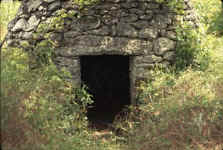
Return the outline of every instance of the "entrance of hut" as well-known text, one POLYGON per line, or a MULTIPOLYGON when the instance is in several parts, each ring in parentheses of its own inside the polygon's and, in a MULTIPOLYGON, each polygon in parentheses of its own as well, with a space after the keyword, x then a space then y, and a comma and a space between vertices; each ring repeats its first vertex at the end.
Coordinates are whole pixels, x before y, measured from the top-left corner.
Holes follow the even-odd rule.
POLYGON ((90 122, 92 123, 107 124, 112 123, 116 116, 120 114, 120 113, 126 106, 130 104, 130 89, 129 66, 129 56, 113 55, 101 55, 97 56, 80 56, 81 70, 81 79, 83 84, 87 85, 89 93, 93 95, 93 100, 94 102, 88 109, 87 115, 90 122))

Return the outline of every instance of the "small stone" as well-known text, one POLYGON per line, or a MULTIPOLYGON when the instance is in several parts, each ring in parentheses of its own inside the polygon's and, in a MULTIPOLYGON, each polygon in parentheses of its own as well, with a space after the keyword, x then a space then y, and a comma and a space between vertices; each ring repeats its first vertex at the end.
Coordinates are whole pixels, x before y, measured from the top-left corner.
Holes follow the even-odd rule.
POLYGON ((158 9, 159 8, 159 4, 151 3, 146 7, 149 9, 158 9))
POLYGON ((139 3, 139 8, 144 11, 147 9, 148 9, 148 8, 150 4, 148 3, 139 3))
POLYGON ((136 67, 143 68, 145 69, 142 75, 145 77, 147 76, 145 76, 146 72, 149 72, 146 70, 153 68, 154 66, 154 64, 142 63, 138 63, 140 64, 136 64, 136 67))
POLYGON ((152 55, 147 55, 145 56, 138 56, 136 59, 136 63, 139 64, 137 63, 141 64, 139 63, 145 64, 143 63, 151 64, 155 63, 160 62, 164 59, 163 58, 158 56, 152 55))
POLYGON ((143 60, 143 62, 148 63, 154 63, 161 62, 162 61, 162 57, 157 56, 153 55, 147 55, 149 56, 145 56, 143 60))
POLYGON ((121 0, 107 0, 107 2, 119 3, 121 0))
POLYGON ((129 12, 133 14, 142 15, 145 13, 145 12, 139 9, 134 8, 130 8, 132 9, 129 9, 129 12))
POLYGON ((19 16, 23 14, 24 12, 23 7, 19 7, 18 11, 17 12, 18 17, 19 16))
POLYGON ((148 22, 149 21, 145 21, 141 20, 143 21, 138 21, 134 23, 131 23, 131 25, 138 29, 142 29, 146 27, 149 27, 150 26, 148 22))
POLYGON ((122 2, 121 7, 125 9, 134 8, 134 6, 135 8, 134 3, 123 3, 122 2))
POLYGON ((162 29, 167 27, 167 25, 171 24, 172 21, 171 18, 170 18, 167 16, 160 15, 156 15, 156 17, 151 21, 151 25, 155 26, 162 29))
POLYGON ((28 40, 28 39, 32 38, 32 32, 20 32, 19 37, 22 39, 28 40))
POLYGON ((137 31, 132 27, 128 24, 123 23, 119 23, 117 26, 117 34, 120 36, 135 37, 137 36, 137 31))
POLYGON ((142 38, 154 38, 152 39, 157 38, 158 34, 158 31, 154 28, 155 29, 151 28, 146 28, 142 29, 139 33, 139 37, 142 38))
POLYGON ((108 10, 106 11, 111 10, 111 6, 113 5, 111 5, 108 3, 109 4, 105 3, 102 5, 96 5, 95 4, 94 9, 99 10, 108 10))
POLYGON ((168 61, 163 61, 161 64, 161 66, 165 68, 169 66, 170 64, 170 62, 168 61))
POLYGON ((13 29, 16 23, 16 19, 15 19, 11 21, 10 21, 8 25, 8 29, 10 30, 13 29))
POLYGON ((50 38, 53 42, 58 43, 63 41, 63 35, 60 33, 52 33, 50 36, 50 38))
POLYGON ((77 31, 69 31, 64 33, 64 38, 67 39, 71 38, 71 39, 78 36, 79 35, 81 35, 81 33, 77 31))
POLYGON ((23 18, 19 20, 18 20, 15 25, 11 31, 16 32, 22 30, 24 30, 26 28, 27 24, 26 20, 23 18))
POLYGON ((93 16, 85 16, 81 17, 78 21, 78 22, 80 29, 83 29, 81 30, 85 31, 98 28, 101 24, 101 21, 97 18, 93 16))
POLYGON ((7 45, 10 46, 16 46, 17 42, 14 40, 8 39, 6 42, 7 45))
POLYGON ((140 15, 140 17, 139 18, 143 20, 148 20, 152 19, 152 14, 148 14, 144 15, 140 15))
POLYGON ((127 22, 125 23, 134 22, 138 20, 138 16, 134 14, 130 14, 132 15, 129 15, 125 17, 121 18, 121 22, 127 22))
POLYGON ((167 34, 166 31, 167 33, 166 29, 160 29, 159 32, 161 37, 167 37, 166 34, 167 34))
POLYGON ((144 54, 151 54, 152 52, 153 46, 152 42, 151 42, 147 40, 146 41, 142 40, 141 41, 140 46, 141 52, 142 50, 144 54))
POLYGON ((19 18, 23 18, 27 20, 28 18, 29 20, 30 14, 23 14, 19 16, 21 17, 19 18))
POLYGON ((139 82, 139 83, 136 84, 140 84, 140 80, 141 81, 143 80, 147 81, 147 80, 150 75, 149 74, 149 70, 147 69, 150 69, 154 67, 154 65, 152 64, 140 64, 142 65, 138 64, 137 67, 136 71, 134 72, 137 72, 136 77, 136 79, 141 79, 135 82, 139 82))
POLYGON ((167 31, 167 32, 166 36, 171 39, 176 39, 176 33, 172 31, 167 31))
POLYGON ((105 26, 101 27, 101 28, 88 31, 87 32, 87 33, 92 34, 101 35, 105 35, 103 36, 109 35, 110 31, 110 29, 106 26, 105 26))
POLYGON ((41 6, 37 9, 40 11, 41 11, 45 8, 42 6, 41 6))
POLYGON ((166 51, 173 50, 175 47, 176 43, 174 41, 167 38, 162 37, 157 40, 156 41, 154 45, 154 50, 157 55, 163 55, 166 51))
POLYGON ((28 21, 28 27, 24 30, 27 31, 31 31, 32 30, 39 24, 40 20, 38 19, 36 19, 38 18, 34 15, 30 17, 28 21))
POLYGON ((54 11, 58 9, 59 7, 60 9, 61 3, 60 5, 60 1, 58 1, 51 3, 48 7, 49 12, 50 11, 54 11))
POLYGON ((165 53, 163 57, 164 59, 170 61, 174 59, 176 55, 174 51, 169 51, 165 53))
POLYGON ((41 17, 42 20, 46 20, 46 17, 44 16, 41 17))
POLYGON ((57 0, 43 0, 48 3, 51 3, 57 0))
POLYGON ((34 11, 38 9, 37 8, 41 5, 43 1, 41 0, 32 0, 31 2, 30 0, 27 6, 30 6, 28 8, 28 12, 34 11))

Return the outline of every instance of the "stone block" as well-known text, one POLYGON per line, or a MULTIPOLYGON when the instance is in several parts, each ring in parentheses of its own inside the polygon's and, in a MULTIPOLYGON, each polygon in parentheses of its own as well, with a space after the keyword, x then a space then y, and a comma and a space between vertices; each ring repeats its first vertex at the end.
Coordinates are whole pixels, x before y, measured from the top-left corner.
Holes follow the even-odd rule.
POLYGON ((117 35, 120 36, 135 37, 139 36, 138 35, 137 29, 136 31, 135 28, 128 24, 123 23, 119 23, 117 26, 116 31, 117 29, 117 35))
POLYGON ((27 7, 28 5, 28 11, 29 13, 33 11, 36 11, 40 6, 42 4, 43 0, 31 0, 29 1, 27 7))
POLYGON ((40 21, 40 19, 39 19, 34 15, 30 17, 28 21, 27 27, 26 27, 25 31, 30 31, 37 27, 40 21))
POLYGON ((140 30, 139 35, 138 34, 139 38, 150 38, 154 39, 157 38, 158 34, 158 30, 155 28, 142 28, 144 29, 140 30))
POLYGON ((175 51, 168 51, 164 54, 163 58, 168 61, 173 61, 174 60, 176 56, 175 51))
POLYGON ((58 9, 58 7, 59 9, 61 5, 60 1, 56 1, 54 2, 50 4, 49 3, 48 10, 50 11, 54 11, 58 9))
POLYGON ((27 25, 27 21, 23 18, 22 18, 18 20, 15 25, 12 29, 11 31, 14 32, 20 31, 24 31, 26 29, 27 25))
POLYGON ((162 37, 160 38, 159 38, 155 41, 154 46, 154 52, 158 55, 162 55, 167 51, 173 50, 175 48, 176 42, 167 38, 163 37, 162 37))

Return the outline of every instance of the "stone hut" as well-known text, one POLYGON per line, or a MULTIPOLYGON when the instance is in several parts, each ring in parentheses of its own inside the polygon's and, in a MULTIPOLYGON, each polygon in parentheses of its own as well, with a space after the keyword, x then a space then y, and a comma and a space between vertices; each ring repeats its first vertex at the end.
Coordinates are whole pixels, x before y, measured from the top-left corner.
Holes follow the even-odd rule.
MULTIPOLYGON (((9 46, 22 47, 28 51, 35 51, 35 46, 42 41, 50 39, 56 43, 53 50, 54 54, 54 62, 59 69, 64 68, 68 70, 72 76, 71 80, 77 85, 86 84, 95 98, 97 109, 103 112, 108 111, 119 112, 123 106, 136 103, 136 87, 138 82, 149 78, 149 70, 153 68, 155 64, 159 64, 168 65, 174 62, 176 46, 176 34, 175 30, 177 21, 179 16, 171 10, 164 4, 157 3, 156 0, 101 0, 91 5, 86 6, 82 8, 68 0, 23 0, 22 4, 14 20, 12 20, 8 27, 8 33, 6 40, 9 46), (68 12, 73 15, 62 18, 64 21, 61 28, 51 27, 52 20, 56 16, 58 11, 68 12), (38 34, 39 30, 42 26, 47 27, 43 34, 38 34)), ((193 16, 192 9, 189 4, 188 0, 184 0, 184 9, 186 13, 181 17, 185 20, 193 22, 193 16)))

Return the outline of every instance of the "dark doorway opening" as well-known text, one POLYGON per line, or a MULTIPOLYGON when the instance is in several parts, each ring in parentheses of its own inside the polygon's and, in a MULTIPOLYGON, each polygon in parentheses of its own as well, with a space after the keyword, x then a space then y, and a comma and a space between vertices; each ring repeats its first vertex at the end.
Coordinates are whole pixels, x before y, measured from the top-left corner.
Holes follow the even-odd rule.
POLYGON ((103 123, 112 123, 115 118, 126 106, 130 105, 130 90, 129 67, 129 56, 111 55, 101 55, 97 56, 80 56, 81 70, 81 79, 83 84, 87 85, 89 91, 88 92, 93 95, 94 103, 89 107, 87 115, 90 122, 103 123))

